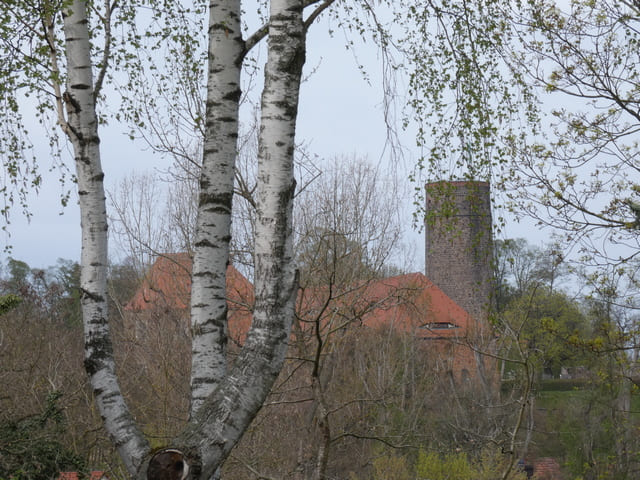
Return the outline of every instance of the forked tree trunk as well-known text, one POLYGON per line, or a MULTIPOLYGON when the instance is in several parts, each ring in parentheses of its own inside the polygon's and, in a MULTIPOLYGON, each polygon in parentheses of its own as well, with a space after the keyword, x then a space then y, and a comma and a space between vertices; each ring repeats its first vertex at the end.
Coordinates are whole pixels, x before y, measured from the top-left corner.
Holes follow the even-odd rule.
POLYGON ((297 285, 292 255, 291 224, 294 191, 293 164, 295 130, 300 82, 305 55, 305 31, 302 18, 303 0, 278 0, 271 2, 268 60, 262 102, 262 118, 259 151, 258 225, 256 231, 255 305, 253 322, 244 346, 231 371, 227 372, 225 359, 226 331, 226 272, 230 234, 231 201, 238 125, 239 79, 244 46, 240 28, 240 4, 239 0, 213 1, 210 6, 210 48, 207 108, 207 134, 203 164, 192 290, 193 361, 191 418, 185 429, 172 443, 173 447, 151 454, 148 443, 136 426, 121 393, 117 380, 107 319, 107 221, 96 114, 86 4, 81 0, 74 0, 65 14, 64 24, 68 75, 64 99, 68 121, 62 126, 73 145, 76 160, 82 227, 81 283, 83 316, 85 327, 85 362, 99 409, 109 434, 130 473, 144 480, 148 476, 178 480, 188 474, 195 479, 209 479, 240 438, 262 405, 281 369, 293 319, 297 285))
POLYGON ((134 473, 141 460, 149 449, 149 445, 136 426, 121 393, 116 376, 108 325, 107 298, 107 220, 99 146, 98 123, 96 114, 86 4, 84 0, 75 0, 65 9, 64 16, 65 52, 67 61, 67 74, 66 91, 63 98, 67 114, 67 122, 63 127, 73 146, 76 168, 82 232, 81 273, 81 299, 85 336, 85 366, 95 395, 95 399, 106 428, 129 472, 134 473))
MULTIPOLYGON (((224 375, 223 367, 211 372, 207 396, 198 397, 198 408, 192 408, 192 417, 186 428, 172 443, 172 447, 183 455, 182 460, 189 466, 192 478, 209 479, 239 440, 262 405, 281 369, 287 346, 294 312, 297 284, 292 252, 291 225, 294 190, 293 163, 295 130, 300 82, 305 55, 305 32, 302 19, 303 0, 277 0, 271 2, 268 38, 268 55, 262 99, 262 115, 259 142, 256 244, 255 249, 255 305, 252 325, 244 345, 231 370, 224 375)), ((224 47, 236 33, 234 24, 226 24, 212 19, 212 32, 219 27, 221 35, 212 41, 213 61, 218 43, 224 47)), ((146 459, 137 477, 144 480, 150 460, 154 469, 156 464, 182 466, 182 462, 173 464, 174 450, 167 450, 156 463, 155 457, 146 459)), ((210 343, 202 342, 222 364, 224 349, 214 344, 222 338, 223 329, 218 327, 218 333, 210 336, 210 343)), ((218 100, 209 99, 211 108, 219 108, 228 99, 238 100, 237 91, 232 88, 218 100)), ((210 210, 226 210, 214 212, 224 217, 231 201, 215 201, 209 204, 210 210)), ((218 263, 217 270, 226 269, 226 255, 208 257, 209 266, 218 263)), ((220 141, 229 143, 233 133, 230 128, 220 141)), ((230 9, 225 9, 227 19, 235 16, 230 9)), ((232 68, 226 59, 221 69, 232 68)), ((212 76, 224 73, 213 67, 212 76)), ((194 270, 194 282, 198 282, 198 270, 194 270)), ((224 283, 219 283, 215 288, 224 288, 224 283)), ((213 255, 214 247, 210 247, 209 255, 213 255)), ((216 317, 223 326, 223 317, 216 317)), ((199 237, 205 242, 208 237, 199 237)))

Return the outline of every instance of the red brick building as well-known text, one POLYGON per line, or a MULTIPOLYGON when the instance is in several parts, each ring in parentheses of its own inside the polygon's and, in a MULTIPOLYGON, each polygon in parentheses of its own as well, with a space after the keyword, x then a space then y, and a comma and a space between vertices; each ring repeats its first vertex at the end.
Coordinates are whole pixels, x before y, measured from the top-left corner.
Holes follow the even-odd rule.
MULTIPOLYGON (((392 328, 399 332, 410 333, 422 341, 437 360, 437 370, 461 381, 477 378, 481 375, 492 384, 496 365, 482 354, 491 349, 492 336, 487 322, 491 299, 491 217, 488 184, 481 182, 443 182, 427 185, 427 209, 429 213, 426 228, 426 276, 421 272, 367 281, 357 285, 339 286, 330 293, 323 287, 300 289, 297 302, 298 336, 317 322, 323 328, 347 327, 392 328)), ((184 253, 160 255, 126 308, 130 312, 172 312, 184 318, 186 330, 189 303, 191 259, 184 253)), ((241 345, 250 326, 253 301, 253 286, 235 267, 229 265, 227 273, 229 336, 234 343, 241 345)), ((134 328, 139 329, 146 322, 139 315, 134 328)))
MULTIPOLYGON (((414 273, 365 282, 329 299, 327 291, 322 288, 300 289, 297 304, 297 327, 292 332, 294 337, 313 327, 316 317, 323 328, 392 328, 400 333, 410 333, 422 341, 437 360, 437 371, 452 373, 457 379, 475 378, 477 368, 474 352, 469 343, 474 333, 474 323, 468 313, 421 273, 414 273)), ((141 332, 151 320, 170 313, 183 319, 185 328, 188 329, 189 294, 191 281, 189 273, 190 259, 186 254, 170 254, 159 257, 149 271, 142 284, 126 307, 136 331, 141 332)), ((234 344, 241 345, 251 325, 251 307, 253 303, 253 289, 251 283, 231 265, 227 271, 229 337, 234 344)))

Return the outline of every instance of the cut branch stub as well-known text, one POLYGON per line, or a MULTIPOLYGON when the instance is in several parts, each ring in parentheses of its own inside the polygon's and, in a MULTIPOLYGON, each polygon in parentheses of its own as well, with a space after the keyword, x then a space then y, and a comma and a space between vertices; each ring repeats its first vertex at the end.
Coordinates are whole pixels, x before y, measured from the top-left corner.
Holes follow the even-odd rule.
POLYGON ((163 449, 155 453, 150 460, 147 471, 147 480, 186 480, 189 476, 189 464, 186 460, 184 454, 178 450, 174 449, 163 449))

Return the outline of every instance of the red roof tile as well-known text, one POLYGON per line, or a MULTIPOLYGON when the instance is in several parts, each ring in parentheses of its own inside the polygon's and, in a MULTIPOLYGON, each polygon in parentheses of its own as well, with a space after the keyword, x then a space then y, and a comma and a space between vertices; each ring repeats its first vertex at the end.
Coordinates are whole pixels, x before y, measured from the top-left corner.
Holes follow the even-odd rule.
MULTIPOLYGON (((448 338, 466 335, 469 325, 469 315, 440 289, 419 272, 371 281, 330 293, 333 298, 327 303, 329 292, 328 287, 319 287, 300 290, 298 298, 297 311, 302 320, 313 318, 322 312, 322 323, 336 322, 341 318, 345 321, 357 321, 363 325, 374 328, 392 326, 400 331, 411 332, 423 338, 448 338)), ((162 255, 158 258, 143 281, 142 285, 125 308, 130 311, 144 311, 152 308, 169 308, 186 311, 189 303, 191 259, 186 253, 162 255)), ((231 337, 241 342, 250 326, 251 306, 254 300, 253 285, 236 269, 230 265, 227 270, 227 285, 229 308, 229 325, 231 337)))
MULTIPOLYGON (((189 255, 185 253, 165 254, 158 257, 143 280, 141 285, 124 309, 133 312, 142 312, 154 309, 168 309, 186 312, 189 306, 191 285, 191 269, 192 261, 189 255)), ((229 334, 232 340, 242 343, 250 326, 251 320, 251 307, 254 302, 253 286, 234 266, 228 266, 226 278, 229 326, 229 334)))
MULTIPOLYGON (((70 471, 68 472, 60 472, 59 476, 58 476, 57 480, 79 480, 80 476, 78 472, 74 471, 70 471)), ((99 480, 108 478, 104 471, 91 471, 89 475, 89 480, 99 480)))

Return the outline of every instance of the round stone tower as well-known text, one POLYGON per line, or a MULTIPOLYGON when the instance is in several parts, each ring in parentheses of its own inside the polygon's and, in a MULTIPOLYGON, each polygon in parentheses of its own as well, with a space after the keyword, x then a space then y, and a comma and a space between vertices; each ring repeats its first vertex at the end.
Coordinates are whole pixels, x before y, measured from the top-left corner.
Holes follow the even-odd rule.
POLYGON ((490 186, 488 182, 472 181, 443 181, 426 184, 425 254, 426 266, 426 276, 453 300, 470 314, 481 335, 490 310, 492 294, 492 264, 493 260, 492 223, 490 195, 490 186))

